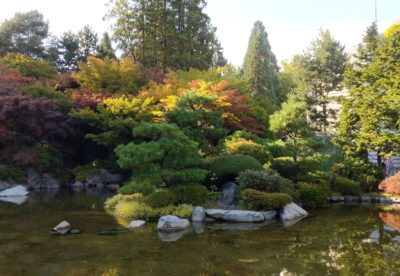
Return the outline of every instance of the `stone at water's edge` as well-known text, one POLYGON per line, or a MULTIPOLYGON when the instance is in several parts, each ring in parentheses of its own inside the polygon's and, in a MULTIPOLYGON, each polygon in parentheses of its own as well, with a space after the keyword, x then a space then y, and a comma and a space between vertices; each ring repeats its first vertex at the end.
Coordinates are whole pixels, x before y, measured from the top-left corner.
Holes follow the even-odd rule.
POLYGON ((279 216, 280 215, 280 220, 284 221, 301 218, 307 216, 308 216, 308 212, 296 204, 294 203, 290 203, 286 205, 280 210, 279 216))
POLYGON ((58 224, 58 225, 53 228, 53 232, 54 231, 60 234, 65 234, 69 231, 71 227, 70 223, 66 222, 68 221, 63 221, 58 224))
POLYGON ((29 193, 30 192, 26 189, 27 188, 21 185, 19 185, 2 191, 0 193, 0 197, 23 197, 28 195, 29 193))
POLYGON ((217 201, 217 204, 222 207, 225 208, 231 208, 235 206, 237 202, 238 199, 237 194, 238 186, 236 183, 232 182, 227 182, 222 185, 222 189, 223 197, 217 201))
POLYGON ((275 220, 277 215, 277 211, 273 210, 271 211, 260 211, 260 213, 262 213, 266 220, 269 221, 275 220))
POLYGON ((145 225, 146 223, 146 221, 142 220, 135 220, 131 221, 129 225, 126 227, 129 229, 137 228, 145 225))
POLYGON ((204 208, 200 206, 197 206, 193 208, 192 214, 192 218, 191 218, 193 222, 203 222, 205 219, 205 210, 204 208))
POLYGON ((253 211, 239 210, 233 210, 211 209, 206 209, 206 214, 207 216, 218 220, 236 222, 260 222, 265 221, 265 219, 264 215, 260 212, 253 211))
POLYGON ((182 219, 178 217, 172 215, 168 215, 160 218, 157 225, 157 229, 161 231, 166 231, 166 232, 183 230, 184 229, 188 228, 190 226, 190 222, 186 219, 182 219))

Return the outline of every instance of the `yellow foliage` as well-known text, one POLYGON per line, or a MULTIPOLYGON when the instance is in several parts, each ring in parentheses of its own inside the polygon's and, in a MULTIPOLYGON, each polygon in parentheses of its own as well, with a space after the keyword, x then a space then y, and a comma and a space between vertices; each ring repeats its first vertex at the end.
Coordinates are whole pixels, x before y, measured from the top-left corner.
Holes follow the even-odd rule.
POLYGON ((395 34, 400 31, 400 21, 397 21, 385 30, 384 35, 387 38, 394 35, 395 34))

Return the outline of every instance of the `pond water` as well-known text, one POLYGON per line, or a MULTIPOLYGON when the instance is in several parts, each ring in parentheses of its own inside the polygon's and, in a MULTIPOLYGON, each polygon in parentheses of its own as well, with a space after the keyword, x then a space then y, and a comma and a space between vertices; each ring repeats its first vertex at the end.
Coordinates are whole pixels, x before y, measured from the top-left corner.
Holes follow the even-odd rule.
POLYGON ((151 223, 142 228, 115 236, 101 236, 97 233, 105 229, 120 227, 116 220, 103 211, 103 202, 109 194, 99 193, 72 193, 68 191, 61 191, 55 194, 43 194, 31 195, 28 201, 20 205, 0 201, 0 275, 277 275, 286 270, 288 275, 400 275, 400 212, 392 211, 383 211, 376 206, 332 206, 315 211, 309 217, 289 226, 278 224, 265 225, 253 230, 228 230, 220 229, 223 225, 207 225, 201 235, 191 231, 175 242, 164 242, 158 237, 155 224, 151 223), (64 219, 83 231, 80 235, 50 236, 50 229, 64 219))

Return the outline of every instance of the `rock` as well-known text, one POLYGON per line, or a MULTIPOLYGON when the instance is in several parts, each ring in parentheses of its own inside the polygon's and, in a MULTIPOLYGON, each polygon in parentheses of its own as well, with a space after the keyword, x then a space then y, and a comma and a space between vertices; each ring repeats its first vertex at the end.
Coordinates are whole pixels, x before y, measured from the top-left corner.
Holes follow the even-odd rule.
POLYGON ((379 198, 379 203, 384 204, 392 204, 393 202, 391 198, 382 196, 380 197, 379 198))
POLYGON ((360 198, 358 196, 354 196, 346 195, 348 196, 344 196, 344 202, 359 202, 360 198))
POLYGON ((385 192, 393 194, 400 194, 400 172, 393 176, 391 176, 383 180, 378 186, 379 189, 384 191, 385 192))
POLYGON ((61 185, 59 180, 56 179, 51 177, 50 175, 44 173, 42 181, 40 184, 40 188, 43 189, 59 189, 61 185))
POLYGON ((192 217, 193 218, 191 218, 193 222, 203 222, 205 219, 205 210, 204 208, 200 206, 197 206, 193 208, 192 217))
POLYGON ((0 192, 0 197, 21 197, 26 196, 30 193, 29 192, 26 187, 22 186, 23 185, 19 185, 11 188, 9 188, 0 192))
POLYGON ((124 182, 124 179, 122 174, 115 174, 109 173, 107 172, 105 179, 105 183, 112 183, 117 184, 115 183, 120 183, 124 182))
POLYGON ((186 219, 182 219, 175 216, 169 215, 160 218, 157 225, 157 229, 161 231, 167 231, 165 232, 181 230, 187 228, 190 226, 190 222, 186 219))
POLYGON ((41 184, 42 180, 41 176, 32 168, 28 168, 27 171, 27 184, 29 188, 33 188, 40 189, 41 184))
POLYGON ((128 229, 122 228, 117 228, 115 229, 107 229, 99 232, 98 235, 113 236, 121 234, 128 232, 128 229))
POLYGON ((97 182, 95 186, 96 188, 96 189, 100 190, 104 189, 104 184, 102 182, 98 182, 98 184, 97 182))
POLYGON ((369 196, 361 196, 361 202, 366 203, 371 203, 371 197, 369 196))
POLYGON ((63 221, 58 224, 58 225, 53 228, 53 232, 54 231, 60 234, 65 234, 69 231, 71 227, 70 223, 66 222, 68 221, 63 221))
POLYGON ((262 214, 265 218, 265 220, 270 221, 272 221, 276 219, 277 215, 277 211, 273 210, 274 211, 263 211, 259 212, 262 213, 262 214))
POLYGON ((70 229, 69 233, 72 234, 81 234, 81 230, 77 228, 72 228, 74 229, 70 229))
POLYGON ((279 215, 281 220, 284 221, 295 219, 303 217, 308 216, 308 212, 296 204, 292 202, 284 206, 280 211, 279 215))
POLYGON ((8 182, 4 181, 1 181, 0 179, 0 191, 3 191, 4 190, 12 187, 12 184, 8 182))
POLYGON ((71 188, 75 190, 85 189, 84 188, 85 186, 83 182, 79 181, 75 181, 75 182, 71 184, 71 188))
POLYGON ((106 185, 106 188, 112 191, 117 191, 120 187, 120 185, 118 184, 110 184, 106 185))
POLYGON ((137 228, 145 225, 146 223, 146 221, 142 220, 135 220, 131 221, 129 225, 126 227, 129 229, 137 228))
POLYGON ((265 221, 265 218, 262 213, 253 211, 241 210, 233 210, 211 209, 206 209, 206 215, 217 220, 236 222, 260 222, 265 221))
POLYGON ((331 196, 329 199, 329 201, 335 203, 340 202, 344 202, 344 196, 331 196))
POLYGON ((218 205, 224 208, 231 208, 235 206, 238 200, 237 192, 238 190, 238 186, 236 183, 232 182, 227 182, 222 185, 222 189, 223 197, 217 201, 218 205))
POLYGON ((158 236, 160 239, 161 240, 167 242, 174 242, 178 240, 184 236, 185 234, 190 233, 190 229, 187 229, 189 228, 181 230, 172 232, 158 231, 158 236))

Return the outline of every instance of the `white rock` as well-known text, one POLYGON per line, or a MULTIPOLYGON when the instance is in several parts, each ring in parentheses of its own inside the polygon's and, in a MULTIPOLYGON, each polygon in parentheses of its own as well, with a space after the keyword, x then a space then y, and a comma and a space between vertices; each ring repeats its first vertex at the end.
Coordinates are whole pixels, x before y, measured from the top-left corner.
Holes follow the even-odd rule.
POLYGON ((146 223, 146 221, 142 220, 135 220, 131 221, 129 225, 126 227, 129 229, 137 228, 145 225, 146 223))
POLYGON ((295 219, 303 217, 308 216, 308 212, 296 204, 294 203, 289 203, 283 207, 281 212, 280 215, 281 220, 284 221, 295 219))
POLYGON ((58 225, 53 228, 54 231, 58 232, 62 232, 69 229, 70 228, 71 228, 70 222, 69 224, 67 221, 63 221, 58 224, 58 225))
POLYGON ((240 210, 233 210, 213 209, 206 209, 206 214, 207 216, 218 220, 236 222, 260 222, 265 221, 265 218, 262 213, 254 211, 240 210))
POLYGON ((203 222, 205 219, 205 210, 204 208, 200 206, 197 206, 193 208, 192 217, 193 218, 191 218, 193 222, 203 222))
POLYGON ((7 189, 0 192, 0 197, 16 197, 27 196, 29 193, 30 192, 26 189, 27 188, 21 185, 19 185, 12 188, 7 189))
POLYGON ((275 220, 277 215, 277 211, 273 210, 271 211, 260 211, 260 213, 262 213, 266 220, 269 221, 275 220))
POLYGON ((27 201, 28 197, 29 196, 14 196, 12 197, 0 197, 0 201, 12 203, 19 205, 20 205, 27 201))
POLYGON ((172 215, 168 215, 160 218, 157 225, 157 229, 161 231, 175 231, 185 229, 189 227, 190 226, 190 222, 186 219, 182 219, 178 217, 172 215))

